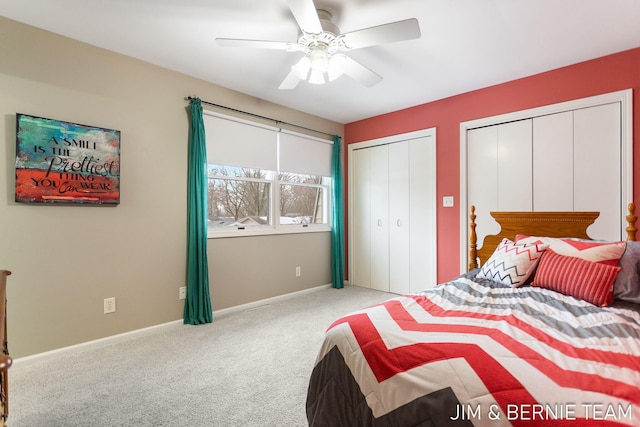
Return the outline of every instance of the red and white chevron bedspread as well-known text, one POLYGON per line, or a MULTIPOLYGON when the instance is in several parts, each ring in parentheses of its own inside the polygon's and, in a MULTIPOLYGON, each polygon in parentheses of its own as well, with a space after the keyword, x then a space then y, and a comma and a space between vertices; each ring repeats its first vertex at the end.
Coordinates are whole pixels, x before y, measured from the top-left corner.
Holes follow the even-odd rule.
POLYGON ((601 308, 549 290, 530 287, 512 288, 464 275, 456 280, 416 295, 399 297, 339 319, 328 330, 311 378, 307 400, 307 414, 310 426, 412 426, 416 425, 451 426, 640 426, 640 314, 634 310, 616 307, 601 308))

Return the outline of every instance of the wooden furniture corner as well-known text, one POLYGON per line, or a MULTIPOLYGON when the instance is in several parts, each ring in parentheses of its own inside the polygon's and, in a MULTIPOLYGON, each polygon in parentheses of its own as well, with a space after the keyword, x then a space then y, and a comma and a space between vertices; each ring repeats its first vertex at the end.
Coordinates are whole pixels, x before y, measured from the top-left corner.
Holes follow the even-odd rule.
POLYGON ((12 273, 7 270, 0 270, 0 330, 2 347, 0 353, 0 426, 4 426, 9 413, 8 370, 12 364, 12 359, 8 352, 7 331, 6 289, 7 281, 7 277, 12 273))

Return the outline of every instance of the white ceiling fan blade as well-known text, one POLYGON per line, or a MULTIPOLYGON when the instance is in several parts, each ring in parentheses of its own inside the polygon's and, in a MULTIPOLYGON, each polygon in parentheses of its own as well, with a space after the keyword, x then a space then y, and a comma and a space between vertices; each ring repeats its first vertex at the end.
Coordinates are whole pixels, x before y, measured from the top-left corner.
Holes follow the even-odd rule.
POLYGON ((304 33, 319 34, 323 32, 323 31, 313 0, 287 0, 287 3, 297 22, 300 28, 304 33))
POLYGON ((345 75, 347 75, 366 87, 371 87, 380 82, 383 78, 363 65, 351 58, 345 55, 334 55, 340 57, 340 65, 345 75))
POLYGON ((278 89, 288 90, 296 88, 300 80, 293 71, 292 69, 280 85, 278 89))
POLYGON ((222 47, 236 47, 253 48, 270 49, 292 51, 298 50, 298 43, 273 41, 257 40, 222 38, 215 38, 217 44, 222 47))
POLYGON ((421 34, 417 18, 409 19, 367 28, 343 34, 342 38, 347 49, 357 49, 382 44, 420 38, 421 34))

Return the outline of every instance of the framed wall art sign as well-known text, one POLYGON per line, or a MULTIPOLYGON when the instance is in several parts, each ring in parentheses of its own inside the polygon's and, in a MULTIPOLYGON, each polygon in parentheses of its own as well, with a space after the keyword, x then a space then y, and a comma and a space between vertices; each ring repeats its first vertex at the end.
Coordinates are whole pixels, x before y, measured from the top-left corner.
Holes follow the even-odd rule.
POLYGON ((18 113, 16 117, 16 171, 15 202, 32 203, 96 204, 117 205, 120 200, 120 131, 32 116, 18 113))

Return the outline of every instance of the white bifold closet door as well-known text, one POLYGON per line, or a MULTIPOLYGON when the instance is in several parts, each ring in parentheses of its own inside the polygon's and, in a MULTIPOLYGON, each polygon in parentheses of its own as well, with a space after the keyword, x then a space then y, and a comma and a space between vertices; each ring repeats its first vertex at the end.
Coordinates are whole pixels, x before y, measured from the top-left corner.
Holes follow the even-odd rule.
POLYGON ((480 246, 485 235, 498 233, 498 225, 489 215, 489 211, 600 211, 599 219, 588 230, 590 236, 595 239, 614 240, 622 238, 620 223, 622 215, 621 185, 622 181, 621 112, 620 103, 604 104, 473 129, 467 131, 467 178, 468 204, 476 206, 478 245, 480 246))
POLYGON ((371 217, 372 221, 370 229, 371 241, 370 251, 371 255, 371 288, 379 290, 389 291, 389 167, 388 145, 384 145, 370 149, 370 172, 369 179, 370 183, 371 217))
POLYGON ((433 286, 436 278, 435 211, 435 143, 432 137, 421 137, 404 141, 378 145, 353 150, 351 162, 352 186, 352 223, 350 239, 352 263, 350 278, 352 284, 400 294, 418 291, 433 286))
POLYGON ((532 190, 533 186, 532 165, 532 121, 529 119, 475 129, 468 132, 468 204, 476 206, 478 246, 482 245, 482 238, 489 234, 499 233, 499 226, 490 215, 490 211, 532 211, 532 190))
POLYGON ((408 293, 410 289, 410 204, 410 178, 409 155, 409 142, 389 144, 389 172, 388 176, 389 188, 389 291, 396 293, 408 293))
MULTIPOLYGON (((436 149, 435 136, 413 140, 409 143, 408 158, 409 182, 408 218, 409 254, 409 292, 417 292, 436 285, 437 281, 437 250, 436 231, 437 227, 436 216, 437 207, 436 188, 436 149)), ((406 293, 406 287, 397 290, 392 281, 391 292, 406 293)))
POLYGON ((623 215, 623 204, 621 188, 622 175, 621 171, 622 155, 621 132, 621 110, 619 102, 587 108, 580 109, 574 111, 574 211, 597 211, 601 213, 596 221, 589 229, 590 237, 607 240, 622 239, 620 222, 623 215))
POLYGON ((533 206, 536 211, 597 211, 601 214, 588 231, 593 238, 606 239, 620 239, 621 197, 621 126, 620 107, 618 102, 553 114, 534 118, 533 137, 534 193, 533 206))
POLYGON ((533 118, 534 132, 533 137, 536 142, 533 146, 533 154, 535 159, 541 159, 533 163, 533 173, 536 177, 536 184, 533 190, 533 197, 536 210, 541 211, 573 211, 574 205, 574 188, 573 184, 574 166, 573 141, 573 111, 561 112, 533 118))

